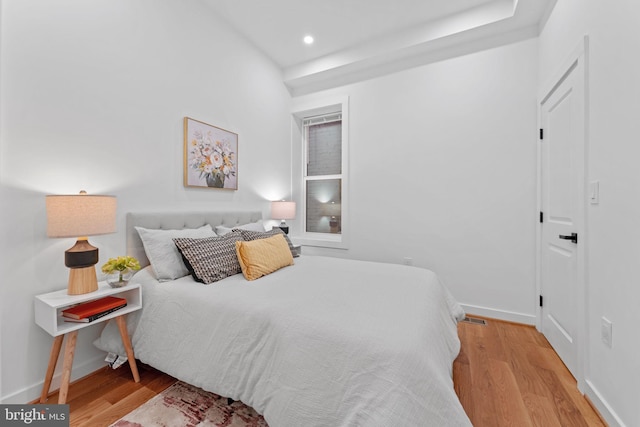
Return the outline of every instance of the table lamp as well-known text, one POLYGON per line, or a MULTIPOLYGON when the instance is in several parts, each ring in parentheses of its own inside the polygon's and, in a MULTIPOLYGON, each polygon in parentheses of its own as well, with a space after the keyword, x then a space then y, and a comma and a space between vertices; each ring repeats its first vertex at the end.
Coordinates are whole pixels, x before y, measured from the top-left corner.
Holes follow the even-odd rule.
POLYGON ((327 209, 329 217, 330 215, 330 219, 329 223, 331 228, 335 228, 338 227, 339 222, 338 217, 340 216, 341 212, 341 205, 340 203, 336 203, 333 201, 328 204, 327 209))
POLYGON ((286 219, 295 219, 296 203, 291 201, 273 201, 271 204, 271 217, 275 219, 280 219, 282 222, 277 226, 287 235, 290 227, 286 224, 286 219))
POLYGON ((46 195, 47 227, 47 236, 52 237, 76 237, 77 241, 74 246, 65 251, 65 265, 70 269, 67 294, 72 295, 84 294, 98 290, 95 265, 98 261, 98 249, 88 242, 88 236, 112 233, 116 231, 116 196, 96 195, 88 195, 84 190, 77 195, 46 195))

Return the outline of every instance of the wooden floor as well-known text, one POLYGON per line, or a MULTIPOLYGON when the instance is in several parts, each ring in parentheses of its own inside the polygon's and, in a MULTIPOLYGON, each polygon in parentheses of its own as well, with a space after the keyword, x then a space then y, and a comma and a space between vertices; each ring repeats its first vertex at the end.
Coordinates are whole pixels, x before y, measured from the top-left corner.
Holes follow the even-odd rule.
MULTIPOLYGON (((67 402, 70 408, 70 427, 97 427, 108 426, 133 410, 174 383, 176 379, 143 364, 137 362, 141 380, 138 384, 134 382, 131 372, 126 363, 116 370, 106 367, 70 384, 67 402)), ((56 403, 58 399, 58 391, 49 394, 48 402, 56 403)))
MULTIPOLYGON (((597 426, 605 425, 577 389, 575 381, 543 336, 532 327, 487 319, 487 326, 464 323, 460 323, 458 328, 461 341, 461 351, 453 366, 454 386, 464 408, 475 427, 526 426, 552 427, 597 426)), ((126 364, 117 370, 104 368, 89 376, 70 385, 68 402, 70 406, 71 426, 93 427, 108 426, 166 388, 176 380, 172 377, 139 363, 141 382, 135 384, 126 364)), ((49 402, 57 402, 57 391, 50 395, 49 402)))
POLYGON ((474 427, 516 426, 521 427, 535 426, 544 427, 602 426, 606 425, 578 390, 575 380, 542 334, 533 327, 486 319, 486 326, 462 322, 457 326, 461 343, 461 351, 454 364, 454 388, 474 427))

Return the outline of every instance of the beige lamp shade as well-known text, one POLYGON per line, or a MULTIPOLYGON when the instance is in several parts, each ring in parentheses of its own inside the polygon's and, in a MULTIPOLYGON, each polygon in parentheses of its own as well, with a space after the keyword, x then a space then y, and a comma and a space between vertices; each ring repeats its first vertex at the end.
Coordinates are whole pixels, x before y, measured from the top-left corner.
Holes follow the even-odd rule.
POLYGON ((333 217, 338 216, 340 215, 341 211, 341 204, 332 201, 326 204, 326 214, 333 217))
POLYGON ((288 219, 295 219, 296 203, 291 201, 273 201, 271 204, 271 217, 275 219, 285 220, 288 219))
POLYGON ((87 236, 111 233, 116 232, 116 200, 115 196, 93 195, 88 195, 83 191, 76 195, 51 195, 46 197, 47 225, 47 236, 52 237, 73 237, 78 238, 76 244, 65 252, 65 265, 70 268, 68 287, 68 294, 74 295, 92 292, 98 289, 97 278, 94 265, 98 262, 98 249, 88 242, 87 236))
POLYGON ((79 194, 77 195, 50 195, 46 197, 47 223, 47 236, 52 237, 75 237, 97 235, 116 232, 116 210, 117 202, 115 196, 79 194))

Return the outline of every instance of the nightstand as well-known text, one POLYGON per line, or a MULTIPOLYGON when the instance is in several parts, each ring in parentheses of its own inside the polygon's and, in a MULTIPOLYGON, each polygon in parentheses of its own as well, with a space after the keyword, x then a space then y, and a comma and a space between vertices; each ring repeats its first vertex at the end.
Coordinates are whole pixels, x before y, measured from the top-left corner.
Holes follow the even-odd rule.
POLYGON ((54 337, 47 370, 40 399, 40 403, 46 402, 56 365, 62 345, 64 337, 67 336, 64 354, 62 375, 58 403, 62 404, 66 402, 78 331, 83 328, 91 326, 115 318, 125 348, 135 383, 140 381, 140 379, 133 350, 126 326, 126 314, 133 312, 142 308, 142 296, 140 284, 132 284, 119 288, 112 288, 105 282, 100 282, 97 291, 79 295, 68 295, 66 289, 36 296, 34 301, 35 307, 35 319, 37 324, 54 337), (127 306, 110 314, 88 323, 65 322, 61 314, 63 310, 77 304, 101 298, 107 296, 115 296, 127 299, 127 306))
POLYGON ((296 256, 300 256, 302 252, 302 248, 301 245, 295 245, 294 243, 293 248, 294 251, 296 256))

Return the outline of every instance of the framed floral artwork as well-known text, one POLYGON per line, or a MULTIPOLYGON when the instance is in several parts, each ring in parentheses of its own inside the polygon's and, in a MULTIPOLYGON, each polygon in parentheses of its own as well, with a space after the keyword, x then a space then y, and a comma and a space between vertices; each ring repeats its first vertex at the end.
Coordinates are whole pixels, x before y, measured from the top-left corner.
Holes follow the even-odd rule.
POLYGON ((184 121, 184 186, 189 187, 201 187, 237 190, 238 143, 238 135, 234 133, 185 116, 184 121))

